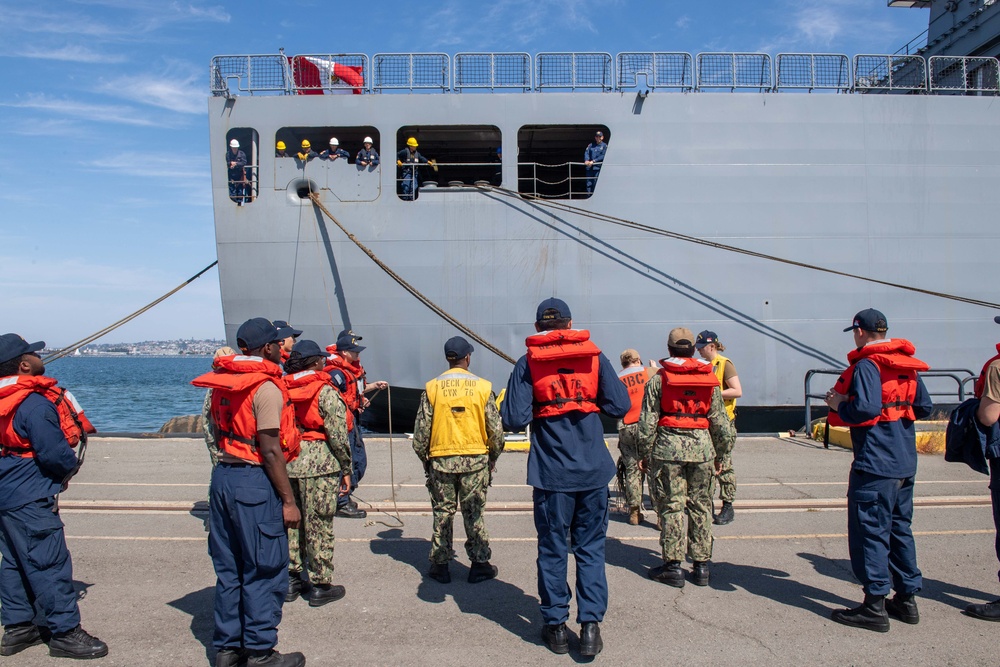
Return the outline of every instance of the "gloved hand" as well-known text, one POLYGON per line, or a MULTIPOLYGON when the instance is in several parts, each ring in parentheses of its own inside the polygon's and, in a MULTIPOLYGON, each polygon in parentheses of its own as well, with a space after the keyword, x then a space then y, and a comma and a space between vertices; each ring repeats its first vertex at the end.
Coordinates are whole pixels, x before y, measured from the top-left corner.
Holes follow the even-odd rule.
POLYGON ((402 166, 403 164, 403 162, 401 160, 397 160, 397 166, 402 166))

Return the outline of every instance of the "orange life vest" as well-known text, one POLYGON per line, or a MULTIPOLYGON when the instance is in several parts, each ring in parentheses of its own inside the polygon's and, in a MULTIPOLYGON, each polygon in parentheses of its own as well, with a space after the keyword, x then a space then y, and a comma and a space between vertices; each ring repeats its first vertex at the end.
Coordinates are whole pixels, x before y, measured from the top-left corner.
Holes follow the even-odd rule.
POLYGON ((618 376, 625 386, 628 392, 631 403, 631 408, 622 420, 624 424, 628 425, 637 423, 640 416, 645 390, 649 377, 644 366, 628 367, 618 372, 618 376))
POLYGON ((888 339, 871 343, 848 354, 849 367, 844 371, 835 383, 834 390, 839 393, 848 395, 848 402, 856 400, 856 396, 850 396, 849 391, 857 363, 864 358, 874 362, 879 371, 882 390, 882 411, 877 417, 859 424, 850 424, 841 419, 837 411, 830 411, 827 420, 830 426, 866 427, 882 422, 891 422, 903 419, 916 420, 912 404, 915 399, 917 390, 917 372, 929 370, 929 365, 912 356, 915 351, 913 344, 905 339, 888 339))
POLYGON ((591 413, 600 411, 596 403, 599 379, 599 349, 589 338, 589 331, 568 329, 550 331, 529 336, 526 340, 527 350, 527 364, 532 378, 533 394, 533 414, 535 418, 550 417, 576 411, 591 413))
POLYGON ((713 390, 720 385, 711 363, 700 359, 671 357, 660 360, 661 393, 659 426, 692 429, 709 429, 708 413, 711 407, 713 390))
POLYGON ((82 442, 86 442, 87 434, 96 433, 96 430, 84 413, 82 408, 71 393, 64 389, 56 387, 57 380, 43 376, 14 375, 0 378, 0 443, 2 447, 0 454, 30 458, 35 456, 30 442, 18 435, 13 426, 13 422, 17 409, 30 393, 39 393, 55 405, 59 418, 59 426, 71 447, 75 447, 82 442))
POLYGON ((340 370, 346 377, 346 389, 341 392, 348 409, 348 430, 353 429, 353 414, 361 410, 362 398, 365 385, 365 372, 360 362, 350 362, 337 353, 335 346, 330 346, 326 349, 333 352, 327 359, 327 363, 323 370, 329 373, 334 370, 340 370))
POLYGON ((217 447, 225 453, 242 460, 259 464, 264 462, 257 443, 257 425, 252 406, 254 394, 266 382, 271 382, 279 388, 283 399, 279 429, 279 440, 285 462, 296 459, 300 449, 300 434, 295 422, 295 412, 281 376, 280 366, 260 357, 237 355, 217 358, 214 362, 215 370, 194 379, 192 385, 212 389, 211 411, 217 447))
POLYGON ((326 433, 324 420, 319 411, 318 402, 319 393, 324 386, 332 386, 330 375, 322 371, 309 370, 283 377, 295 412, 296 421, 303 440, 316 441, 325 441, 326 433))
POLYGON ((981 398, 985 388, 985 381, 988 368, 992 363, 1000 358, 1000 344, 997 344, 996 348, 999 353, 985 363, 979 376, 974 385, 974 398, 981 398))

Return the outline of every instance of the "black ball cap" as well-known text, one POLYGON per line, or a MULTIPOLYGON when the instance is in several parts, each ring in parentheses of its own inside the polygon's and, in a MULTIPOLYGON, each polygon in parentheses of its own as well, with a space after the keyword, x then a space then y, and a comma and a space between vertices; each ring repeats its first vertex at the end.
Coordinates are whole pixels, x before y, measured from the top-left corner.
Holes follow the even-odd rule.
POLYGON ((446 359, 453 360, 457 360, 462 359, 474 351, 473 346, 464 338, 460 336, 456 336, 449 339, 444 345, 444 350, 446 359))
POLYGON ((29 343, 18 334, 10 333, 0 335, 0 363, 8 362, 25 354, 32 352, 37 352, 45 347, 45 343, 41 342, 29 343))
POLYGON ((866 331, 880 333, 885 333, 888 329, 886 315, 875 309, 869 308, 861 311, 856 314, 853 320, 852 325, 844 329, 844 332, 860 329, 866 331))
POLYGON ((304 358, 317 357, 327 357, 326 352, 314 341, 306 339, 296 341, 292 348, 292 353, 298 353, 298 355, 304 358))

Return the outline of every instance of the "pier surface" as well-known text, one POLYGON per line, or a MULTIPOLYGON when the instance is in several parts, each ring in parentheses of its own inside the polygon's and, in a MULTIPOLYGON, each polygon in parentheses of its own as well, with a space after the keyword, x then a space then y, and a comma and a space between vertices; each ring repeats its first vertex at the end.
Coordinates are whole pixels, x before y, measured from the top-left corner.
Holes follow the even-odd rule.
MULTIPOLYGON (((652 511, 641 526, 628 526, 624 512, 612 512, 607 550, 610 607, 602 627, 605 649, 596 662, 636 665, 815 665, 995 665, 997 626, 961 615, 966 603, 991 601, 1000 595, 986 477, 936 456, 920 456, 914 528, 925 587, 919 598, 921 623, 914 627, 894 621, 888 635, 848 628, 828 620, 831 609, 857 605, 862 595, 848 564, 845 492, 851 453, 799 438, 744 437, 734 449, 738 486, 735 523, 717 528, 711 586, 673 589, 645 578, 647 569, 662 562, 652 511)), ((425 577, 431 522, 422 470, 405 437, 387 438, 368 437, 369 468, 356 497, 369 511, 368 520, 335 520, 337 572, 348 596, 318 609, 301 599, 284 607, 278 650, 304 652, 310 665, 367 665, 568 664, 580 660, 576 648, 575 601, 571 610, 571 655, 557 657, 541 645, 535 567, 535 535, 525 477, 526 453, 510 451, 501 457, 490 494, 487 522, 499 579, 475 585, 465 583, 468 565, 460 516, 456 518, 453 582, 445 586, 425 577), (392 515, 392 478, 402 527, 392 515)), ((60 500, 81 600, 84 628, 109 643, 111 655, 90 665, 209 665, 214 574, 206 549, 205 514, 210 465, 203 443, 194 439, 93 438, 83 470, 60 500)), ((24 666, 62 664, 39 645, 7 661, 24 666)))

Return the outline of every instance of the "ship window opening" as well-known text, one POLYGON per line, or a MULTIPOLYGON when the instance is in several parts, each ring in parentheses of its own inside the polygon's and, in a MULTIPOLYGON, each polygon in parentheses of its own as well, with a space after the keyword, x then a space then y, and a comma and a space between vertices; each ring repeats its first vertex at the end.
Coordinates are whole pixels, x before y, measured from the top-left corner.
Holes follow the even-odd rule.
POLYGON ((310 156, 306 160, 329 158, 330 139, 335 138, 340 142, 337 148, 347 153, 346 158, 341 153, 341 159, 346 159, 350 164, 356 164, 359 151, 363 148, 363 140, 367 137, 373 139, 373 150, 381 156, 382 151, 379 132, 373 126, 323 126, 319 127, 282 127, 275 134, 273 149, 276 159, 285 158, 298 158, 299 153, 303 152, 302 141, 307 139, 310 143, 309 150, 315 154, 302 153, 310 156), (279 141, 286 145, 284 155, 280 154, 277 147, 279 141))
POLYGON ((608 126, 601 124, 587 125, 526 125, 519 129, 517 142, 518 192, 548 199, 588 199, 597 188, 602 165, 599 161, 589 167, 584 163, 588 147, 596 142, 596 133, 602 133, 606 151, 610 151, 611 134, 608 126))
POLYGON ((313 192, 319 192, 319 186, 314 181, 308 180, 299 180, 293 184, 297 197, 302 200, 308 199, 313 192))
POLYGON ((400 128, 396 135, 395 153, 382 159, 396 161, 396 191, 400 198, 406 200, 417 199, 421 188, 473 186, 480 183, 502 186, 502 140, 500 128, 490 125, 463 125, 459 126, 405 126, 400 128), (407 163, 410 153, 407 143, 412 137, 417 143, 416 153, 426 159, 427 163, 407 163), (401 161, 406 166, 398 166, 401 161))
POLYGON ((259 164, 259 134, 252 128, 233 128, 226 134, 225 147, 226 154, 225 161, 229 197, 238 207, 255 201, 259 192, 258 168, 259 164), (233 142, 239 144, 233 148, 233 142))

